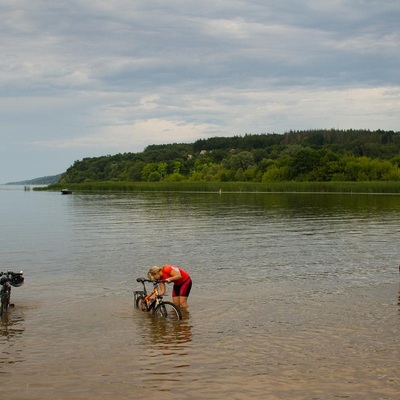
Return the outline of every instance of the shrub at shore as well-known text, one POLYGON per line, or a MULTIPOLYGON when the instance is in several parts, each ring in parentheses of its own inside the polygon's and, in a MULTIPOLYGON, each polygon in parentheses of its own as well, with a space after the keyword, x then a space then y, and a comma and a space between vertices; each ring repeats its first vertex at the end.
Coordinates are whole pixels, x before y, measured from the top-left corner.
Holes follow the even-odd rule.
MULTIPOLYGON (((94 182, 74 183, 69 185, 68 189, 73 192, 215 192, 219 193, 228 192, 233 193, 237 192, 268 193, 290 192, 297 193, 307 192, 308 193, 345 193, 354 194, 358 193, 377 194, 400 194, 400 182, 320 182, 296 182, 292 181, 282 182, 263 183, 251 182, 127 182, 108 182, 92 181, 94 182)), ((33 189, 39 191, 60 191, 66 188, 59 184, 52 184, 45 187, 38 187, 33 189)))

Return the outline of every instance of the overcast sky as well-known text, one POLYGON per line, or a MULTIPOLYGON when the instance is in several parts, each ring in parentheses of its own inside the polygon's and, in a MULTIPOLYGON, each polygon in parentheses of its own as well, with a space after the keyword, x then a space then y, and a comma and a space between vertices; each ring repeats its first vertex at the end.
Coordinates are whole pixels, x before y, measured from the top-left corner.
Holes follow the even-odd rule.
POLYGON ((127 152, 141 152, 148 144, 190 143, 200 138, 267 133, 284 133, 290 130, 342 128, 400 131, 400 0, 394 0, 154 0, 0 0, 0 183, 34 178, 63 172, 78 159, 127 152))

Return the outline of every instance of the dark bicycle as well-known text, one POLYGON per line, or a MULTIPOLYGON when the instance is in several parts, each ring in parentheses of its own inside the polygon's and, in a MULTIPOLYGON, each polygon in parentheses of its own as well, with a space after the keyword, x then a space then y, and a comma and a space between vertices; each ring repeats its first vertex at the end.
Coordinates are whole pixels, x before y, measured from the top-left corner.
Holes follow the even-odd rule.
POLYGON ((150 280, 143 278, 137 278, 136 281, 142 283, 144 289, 139 291, 134 291, 134 303, 135 307, 143 311, 150 312, 157 317, 159 317, 173 321, 182 319, 182 315, 181 312, 177 306, 171 302, 163 300, 163 296, 159 295, 159 287, 160 283, 164 283, 167 281, 157 280, 150 280), (147 282, 153 284, 153 290, 148 294, 145 283, 147 282))
POLYGON ((9 271, 5 272, 0 272, 0 283, 1 287, 0 292, 0 297, 1 301, 0 306, 0 317, 7 312, 8 308, 14 304, 10 304, 11 292, 11 286, 18 287, 23 285, 24 281, 23 272, 16 272, 9 271))

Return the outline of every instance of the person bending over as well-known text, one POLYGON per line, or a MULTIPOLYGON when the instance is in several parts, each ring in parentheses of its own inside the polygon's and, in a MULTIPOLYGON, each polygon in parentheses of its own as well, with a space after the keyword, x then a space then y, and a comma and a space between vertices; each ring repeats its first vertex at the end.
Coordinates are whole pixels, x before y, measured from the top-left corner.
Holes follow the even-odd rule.
MULTIPOLYGON (((188 272, 176 266, 172 265, 164 265, 160 267, 156 266, 150 268, 148 272, 148 278, 151 280, 164 280, 168 283, 174 282, 172 293, 172 298, 175 305, 179 307, 187 308, 188 306, 187 300, 191 290, 192 285, 192 281, 190 276, 188 272)), ((164 294, 166 289, 164 283, 160 283, 160 295, 164 294)))

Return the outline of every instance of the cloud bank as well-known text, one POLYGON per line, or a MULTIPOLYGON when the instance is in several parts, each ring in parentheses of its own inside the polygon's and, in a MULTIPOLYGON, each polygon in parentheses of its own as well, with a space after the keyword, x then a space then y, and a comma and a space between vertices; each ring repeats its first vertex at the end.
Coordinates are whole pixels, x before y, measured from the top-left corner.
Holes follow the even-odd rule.
POLYGON ((398 67, 400 60, 400 3, 392 0, 381 2, 372 0, 286 1, 281 4, 268 0, 158 1, 92 0, 51 1, 3 0, 0 4, 1 26, 0 95, 0 182, 61 173, 78 158, 141 150, 149 144, 194 141, 200 138, 273 132, 280 133, 300 129, 338 128, 399 130, 400 78, 398 67))

